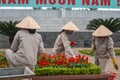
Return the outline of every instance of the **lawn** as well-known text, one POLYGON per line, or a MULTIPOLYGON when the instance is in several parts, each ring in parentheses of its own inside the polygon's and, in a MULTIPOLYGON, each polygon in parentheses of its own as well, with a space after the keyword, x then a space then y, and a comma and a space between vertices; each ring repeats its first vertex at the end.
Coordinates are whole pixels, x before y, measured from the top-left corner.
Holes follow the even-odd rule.
MULTIPOLYGON (((92 56, 94 55, 90 53, 92 51, 90 50, 79 50, 80 53, 92 56)), ((114 49, 116 55, 119 56, 120 54, 120 49, 114 49)))

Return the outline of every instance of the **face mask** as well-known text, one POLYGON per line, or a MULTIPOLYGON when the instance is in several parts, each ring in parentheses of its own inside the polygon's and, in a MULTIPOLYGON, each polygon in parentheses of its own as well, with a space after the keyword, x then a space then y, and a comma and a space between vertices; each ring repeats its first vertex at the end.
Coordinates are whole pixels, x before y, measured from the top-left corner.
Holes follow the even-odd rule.
POLYGON ((29 29, 29 33, 34 34, 36 31, 36 29, 29 29))

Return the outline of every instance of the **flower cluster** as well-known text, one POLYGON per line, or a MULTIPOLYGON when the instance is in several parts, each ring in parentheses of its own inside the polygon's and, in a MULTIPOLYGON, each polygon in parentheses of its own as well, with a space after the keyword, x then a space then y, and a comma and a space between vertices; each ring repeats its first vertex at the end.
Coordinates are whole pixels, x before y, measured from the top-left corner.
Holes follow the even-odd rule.
POLYGON ((115 80, 115 79, 117 75, 116 73, 111 73, 111 78, 110 76, 109 80, 115 80))
POLYGON ((8 63, 4 54, 0 53, 0 68, 7 68, 8 67, 8 63))
POLYGON ((71 57, 67 58, 64 52, 63 54, 58 53, 55 55, 45 54, 41 54, 39 58, 38 59, 38 66, 41 67, 71 67, 69 68, 78 67, 89 67, 88 61, 88 57, 84 55, 83 56, 79 55, 76 56, 76 58, 71 57))
POLYGON ((73 41, 70 41, 70 46, 73 47, 77 45, 77 42, 73 41))

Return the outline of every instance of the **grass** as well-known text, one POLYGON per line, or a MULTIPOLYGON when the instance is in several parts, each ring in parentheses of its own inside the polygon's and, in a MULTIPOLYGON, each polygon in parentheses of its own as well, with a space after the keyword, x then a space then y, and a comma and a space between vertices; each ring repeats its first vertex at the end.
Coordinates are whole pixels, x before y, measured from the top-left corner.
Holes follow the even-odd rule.
POLYGON ((90 50, 79 50, 80 53, 92 56, 94 55, 90 53, 92 51, 90 50))
POLYGON ((115 51, 116 55, 120 55, 120 49, 116 49, 115 51))
MULTIPOLYGON (((92 56, 94 55, 90 53, 92 51, 90 50, 79 50, 80 53, 92 56)), ((119 56, 120 54, 120 49, 116 49, 114 50, 116 55, 119 56)))

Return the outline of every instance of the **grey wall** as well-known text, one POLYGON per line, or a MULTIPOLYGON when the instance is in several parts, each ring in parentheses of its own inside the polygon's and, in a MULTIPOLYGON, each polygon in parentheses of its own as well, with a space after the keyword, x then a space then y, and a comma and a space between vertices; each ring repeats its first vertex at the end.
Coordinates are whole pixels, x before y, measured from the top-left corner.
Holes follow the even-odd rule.
MULTIPOLYGON (((92 41, 92 34, 91 36, 92 32, 76 32, 72 34, 70 38, 70 40, 73 40, 77 42, 77 46, 75 47, 91 47, 92 41)), ((60 32, 40 32, 41 36, 42 35, 45 47, 53 47, 54 45, 54 43, 59 33, 60 32)), ((120 47, 120 32, 116 32, 118 33, 114 33, 111 37, 113 38, 115 48, 116 47, 120 47)))
POLYGON ((9 40, 8 42, 9 38, 8 37, 0 34, 0 48, 5 48, 9 47, 9 40))
MULTIPOLYGON (((73 40, 77 42, 77 46, 75 47, 91 47, 91 38, 92 40, 91 32, 76 32, 72 34, 70 38, 70 40, 73 40)), ((52 48, 54 45, 54 43, 59 33, 60 32, 39 32, 42 36, 44 42, 44 46, 47 48, 52 48)), ((0 36, 0 48, 6 48, 10 47, 8 40, 8 37, 1 35, 0 36)), ((120 47, 120 32, 116 32, 118 33, 114 33, 112 36, 113 40, 115 43, 115 47, 120 47)))
POLYGON ((32 16, 39 24, 42 28, 38 31, 51 32, 56 31, 56 32, 60 31, 61 27, 65 25, 67 22, 72 21, 76 24, 75 25, 79 27, 80 29, 80 31, 88 31, 84 29, 86 28, 86 26, 89 22, 91 20, 95 18, 101 18, 106 19, 104 18, 109 18, 113 17, 116 18, 120 17, 120 12, 118 11, 93 11, 77 10, 13 10, 15 9, 9 10, 2 10, 1 8, 0 13, 0 21, 6 21, 13 20, 11 21, 21 20, 25 17, 28 16, 32 16))
MULTIPOLYGON (((38 23, 42 28, 39 30, 38 31, 43 37, 44 43, 46 48, 47 47, 53 47, 54 43, 55 40, 57 36, 61 30, 61 26, 62 28, 67 22, 71 21, 75 22, 73 23, 80 28, 80 32, 78 32, 74 33, 71 37, 71 39, 74 39, 78 43, 77 47, 85 47, 84 41, 88 43, 87 47, 91 46, 91 31, 88 31, 85 29, 87 24, 88 24, 90 20, 97 18, 101 18, 106 19, 104 18, 109 18, 113 17, 116 18, 120 17, 120 12, 118 11, 92 11, 76 10, 13 10, 15 9, 10 10, 4 9, 6 10, 0 9, 0 21, 6 21, 13 20, 11 21, 22 20, 24 17, 28 16, 32 16, 38 23)), ((0 36, 0 48, 6 48, 11 47, 9 46, 8 37, 1 35, 0 36)), ((120 47, 120 37, 119 33, 115 33, 113 36, 113 38, 115 43, 115 47, 120 47)))

